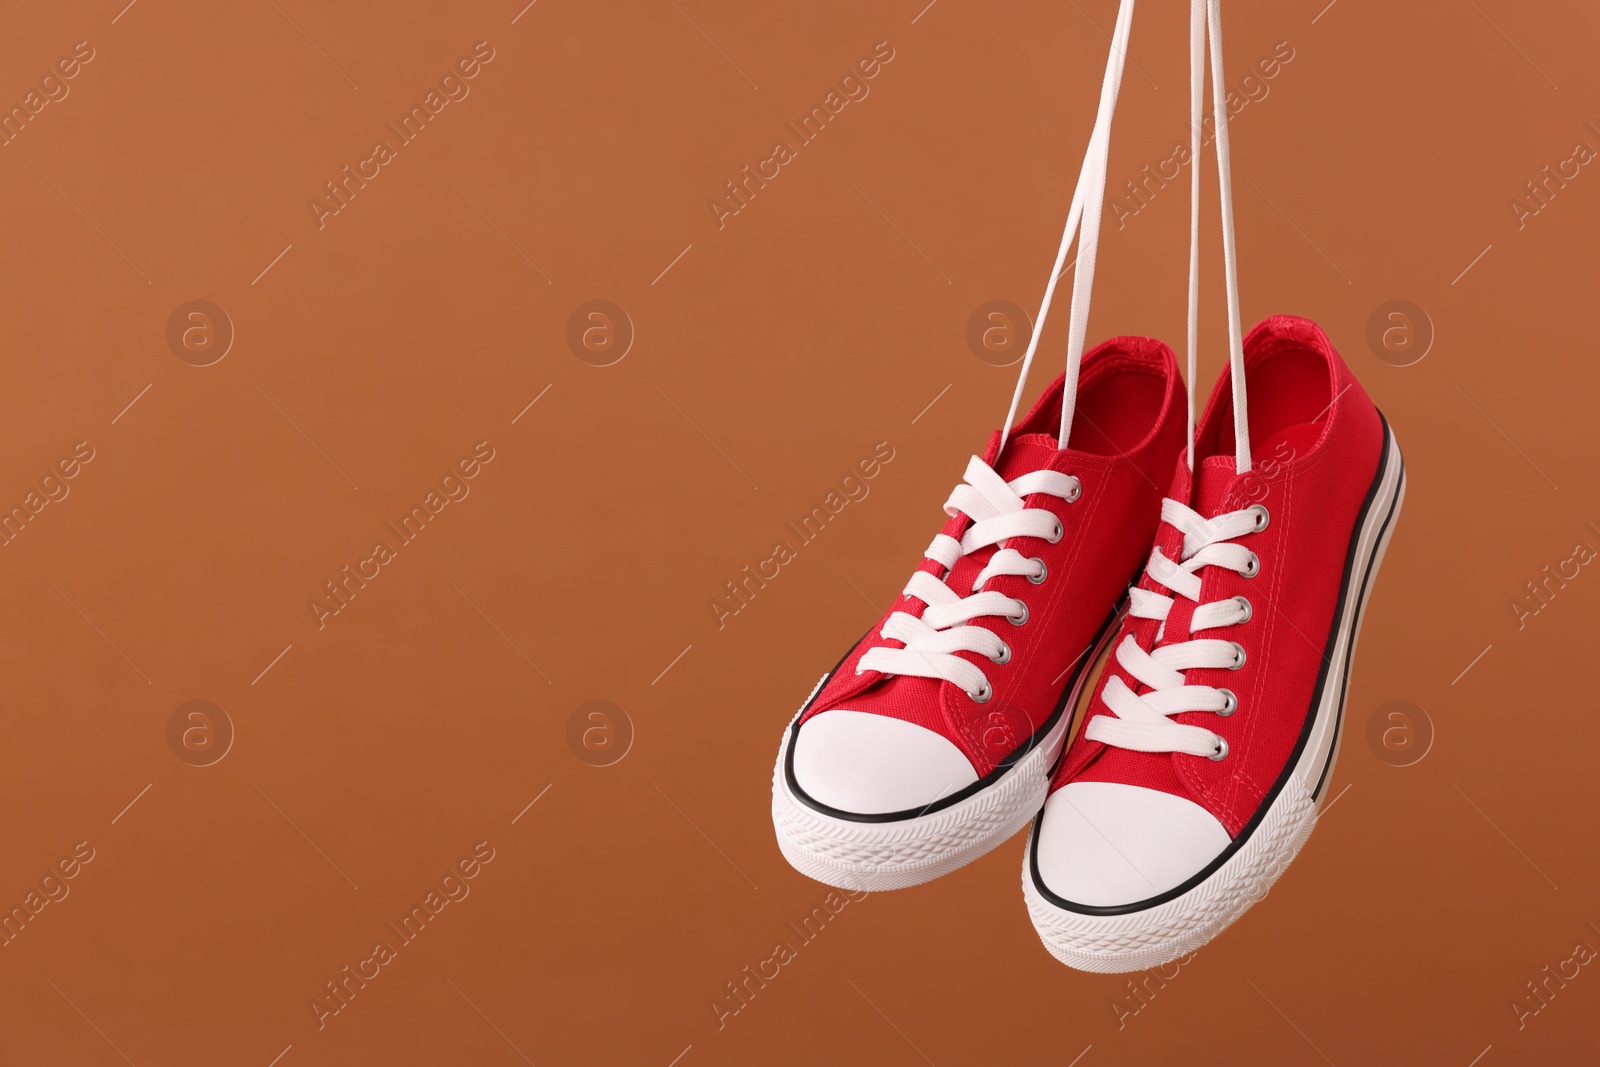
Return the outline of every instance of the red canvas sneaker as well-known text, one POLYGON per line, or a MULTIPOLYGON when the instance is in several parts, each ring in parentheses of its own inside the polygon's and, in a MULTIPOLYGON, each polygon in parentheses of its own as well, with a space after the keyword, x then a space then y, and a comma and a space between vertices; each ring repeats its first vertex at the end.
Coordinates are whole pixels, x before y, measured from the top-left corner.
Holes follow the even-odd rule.
POLYGON ((1021 828, 1043 800, 1049 773, 1060 753, 1075 700, 1157 527, 1161 490, 1184 442, 1179 377, 1171 349, 1148 338, 1117 338, 1081 355, 1104 189, 1110 123, 1131 24, 1132 1, 1124 0, 1108 61, 1094 133, 1007 421, 981 458, 975 457, 944 507, 948 520, 886 616, 823 678, 784 734, 773 778, 773 819, 782 853, 798 870, 830 885, 871 890, 899 888, 930 880, 976 858, 1021 828), (1074 235, 1079 239, 1065 371, 1013 431, 1012 423, 1048 308, 1074 235))
POLYGON ((1159 485, 1183 448, 1182 386, 1170 348, 1152 339, 1123 337, 1102 344, 1084 357, 1072 448, 1060 449, 1055 431, 1065 388, 1059 377, 1004 445, 996 432, 982 458, 974 457, 945 507, 949 519, 889 612, 824 678, 785 734, 774 775, 773 819, 783 854, 799 871, 828 884, 870 890, 900 888, 932 879, 975 859, 1022 828, 1041 804, 1082 684, 1113 630, 1114 615, 1140 565, 1161 511, 1159 485))
POLYGON ((1321 330, 1305 319, 1278 315, 1255 328, 1245 343, 1253 469, 1236 474, 1230 396, 1219 386, 1201 426, 1196 477, 1181 462, 1144 579, 1139 583, 1083 730, 1057 772, 1027 848, 1023 887, 1033 921, 1047 947, 1065 963, 1089 971, 1136 971, 1163 964, 1191 952, 1226 927, 1267 891, 1311 833, 1336 756, 1350 667, 1363 610, 1404 495, 1403 464, 1393 434, 1321 330))
MULTIPOLYGON (((1226 117, 1216 116, 1230 310, 1231 367, 1215 390, 1186 463, 1180 463, 1155 544, 1081 733, 1069 749, 1031 833, 1023 870, 1024 895, 1034 924, 1049 951, 1071 967, 1100 972, 1134 971, 1161 965, 1193 951, 1230 924, 1265 893, 1301 848, 1315 823, 1337 752, 1350 667, 1362 614, 1404 495, 1404 468, 1393 433, 1323 332, 1306 319, 1282 315, 1265 320, 1240 345, 1227 171, 1226 117)), ((1216 2, 1209 0, 1213 67, 1220 70, 1216 2)), ((1191 354, 1196 265, 1191 253, 1191 354)))

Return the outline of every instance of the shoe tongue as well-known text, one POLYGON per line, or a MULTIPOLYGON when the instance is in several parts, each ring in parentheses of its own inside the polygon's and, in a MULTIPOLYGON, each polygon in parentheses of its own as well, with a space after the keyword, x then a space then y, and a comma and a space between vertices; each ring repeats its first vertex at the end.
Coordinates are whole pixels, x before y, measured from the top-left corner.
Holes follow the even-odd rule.
POLYGON ((1234 510, 1235 501, 1231 500, 1240 478, 1235 474, 1235 462, 1232 457, 1212 456, 1202 461, 1193 488, 1191 507, 1202 516, 1209 519, 1225 511, 1234 510))

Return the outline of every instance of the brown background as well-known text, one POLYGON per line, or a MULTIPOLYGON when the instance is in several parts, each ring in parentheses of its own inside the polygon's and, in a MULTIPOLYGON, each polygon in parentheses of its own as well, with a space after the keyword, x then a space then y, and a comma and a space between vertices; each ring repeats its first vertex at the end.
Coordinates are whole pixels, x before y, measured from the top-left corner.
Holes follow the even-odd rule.
MULTIPOLYGON (((79 440, 96 456, 1 554, 0 905, 15 907, 79 840, 96 856, 0 955, 0 1048, 16 1064, 675 1063, 980 1063, 1547 1064, 1594 1058, 1600 979, 1586 967, 1519 1029, 1510 1001, 1581 942, 1600 948, 1592 653, 1600 583, 1586 568, 1520 630, 1507 602, 1582 540, 1600 548, 1593 329, 1600 181, 1587 166, 1520 229, 1506 202, 1581 139, 1600 149, 1599 16, 1592 4, 1231 2, 1226 11, 1228 84, 1286 40, 1296 55, 1232 123, 1244 320, 1293 311, 1321 321, 1395 426, 1411 468, 1409 501, 1367 620, 1332 810, 1276 891, 1117 1026, 1125 979, 1067 971, 1037 944, 1019 894, 1020 839, 937 883, 852 904, 720 1030, 710 1005, 827 893, 784 865, 771 837, 768 782, 781 728, 817 679, 907 578, 964 463, 1001 419, 1014 377, 968 350, 966 320, 986 300, 1036 305, 1087 137, 1115 4, 737 4, 712 0, 364 5, 99 0, 0 12, 0 100, 18 100, 78 40, 97 54, 0 156, 0 501, 10 508, 79 440), (870 90, 720 231, 705 203, 881 40, 896 50, 870 90), (481 439, 497 452, 459 501, 320 631, 306 604, 481 439), (479 40, 496 56, 415 142, 319 231, 306 203, 479 40), (707 604, 880 440, 897 456, 833 525, 720 631, 707 604), (470 889, 320 1031, 308 1002, 481 840, 496 850, 470 889), (599 369, 568 350, 568 316, 597 297, 624 307, 638 334, 626 359, 599 369), (167 318, 192 298, 219 303, 238 334, 224 360, 196 368, 168 349, 167 318), (1421 363, 1393 367, 1366 343, 1369 317, 1393 298, 1421 306, 1437 335, 1421 363), (194 698, 220 705, 237 734, 221 762, 193 767, 167 741, 173 709, 194 698), (636 736, 620 763, 591 767, 567 739, 573 710, 596 698, 621 706, 636 736), (1434 739, 1420 763, 1367 741, 1367 722, 1391 699, 1424 708, 1434 739)), ((1187 198, 1180 178, 1120 231, 1108 212, 1090 340, 1131 331, 1182 343, 1187 198)), ((1181 140, 1187 107, 1184 5, 1141 3, 1115 138, 1111 192, 1181 140)), ((1220 370, 1219 256, 1209 194, 1203 390, 1220 370)), ((1052 323, 1030 397, 1058 370, 1065 317, 1052 323)))

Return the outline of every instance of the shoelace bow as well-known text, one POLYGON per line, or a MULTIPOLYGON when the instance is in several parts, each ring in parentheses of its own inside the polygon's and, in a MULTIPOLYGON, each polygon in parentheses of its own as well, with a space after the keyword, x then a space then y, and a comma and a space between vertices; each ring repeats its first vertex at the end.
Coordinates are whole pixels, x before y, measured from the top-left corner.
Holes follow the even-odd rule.
MULTIPOLYGON (((1166 628, 1175 597, 1137 587, 1130 590, 1130 616, 1161 622, 1151 650, 1147 652, 1130 633, 1115 652, 1119 665, 1147 691, 1137 694, 1118 676, 1111 677, 1103 689, 1104 704, 1117 716, 1096 715, 1084 730, 1088 739, 1131 750, 1150 752, 1179 752, 1221 760, 1228 752, 1225 740, 1203 727, 1172 722, 1171 715, 1201 710, 1227 716, 1237 710, 1237 698, 1228 688, 1187 684, 1185 672, 1199 668, 1242 668, 1247 654, 1239 643, 1215 638, 1176 639, 1166 628)), ((1205 519, 1188 507, 1169 498, 1163 501, 1162 521, 1184 535, 1180 561, 1170 560, 1157 546, 1145 573, 1152 583, 1195 603, 1186 635, 1244 623, 1254 612, 1249 600, 1241 596, 1199 604, 1203 583, 1200 572, 1207 567, 1220 567, 1251 578, 1260 571, 1259 557, 1234 539, 1265 529, 1268 512, 1258 505, 1205 519)))
POLYGON ((981 617, 1004 617, 1019 627, 1028 620, 1026 602, 983 587, 990 578, 1003 575, 1023 576, 1036 583, 1043 581, 1048 569, 1040 557, 1026 557, 1009 546, 996 550, 972 581, 969 595, 961 596, 947 584, 958 560, 1016 537, 1037 537, 1055 543, 1065 535, 1062 522, 1051 510, 1026 507, 1025 498, 1035 494, 1050 495, 1072 504, 1082 493, 1078 478, 1051 470, 1032 471, 1008 482, 976 455, 969 460, 963 483, 957 486, 944 506, 949 517, 964 515, 972 521, 959 540, 943 533, 936 536, 924 555, 944 569, 942 578, 919 568, 902 591, 927 605, 919 615, 895 610, 879 632, 883 638, 902 642, 904 648, 875 647, 863 654, 856 671, 876 670, 885 674, 944 679, 962 687, 973 701, 985 702, 994 692, 983 669, 955 653, 966 652, 985 656, 998 665, 1010 661, 1010 646, 992 630, 968 624, 981 617))

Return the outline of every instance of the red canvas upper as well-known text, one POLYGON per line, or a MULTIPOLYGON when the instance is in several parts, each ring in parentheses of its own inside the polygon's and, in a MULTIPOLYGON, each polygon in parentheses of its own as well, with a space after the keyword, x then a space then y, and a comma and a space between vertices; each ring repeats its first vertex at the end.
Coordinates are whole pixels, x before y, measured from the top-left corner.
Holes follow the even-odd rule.
MULTIPOLYGON (((960 686, 939 679, 856 671, 857 663, 871 647, 905 647, 879 635, 888 615, 901 610, 918 616, 927 605, 902 593, 886 614, 838 668, 806 712, 806 719, 840 707, 898 718, 935 731, 955 743, 982 778, 1041 728, 1059 702, 1069 671, 1086 652, 1142 564, 1159 519, 1161 492, 1184 445, 1184 390, 1171 349, 1154 339, 1120 336, 1083 355, 1070 449, 1057 448, 1064 379, 1058 378, 1019 423, 997 464, 1001 434, 993 434, 983 457, 1007 481, 1043 468, 1078 477, 1083 493, 1073 504, 1043 493, 1027 496, 1026 507, 1051 510, 1067 531, 1058 544, 1031 537, 1011 538, 1009 548, 1044 559, 1049 574, 1039 586, 1020 576, 993 576, 985 587, 1028 603, 1029 621, 1020 627, 994 616, 971 623, 991 629, 1014 649, 1010 662, 1000 667, 977 653, 958 653, 985 671, 995 691, 988 703, 976 703, 960 686)), ((961 558, 945 581, 963 595, 997 548, 989 548, 961 558)), ((960 513, 945 524, 943 533, 959 539, 971 521, 960 513)), ((926 559, 920 568, 939 577, 944 568, 926 559)))
MULTIPOLYGON (((1229 755, 1217 761, 1180 753, 1144 753, 1088 740, 1079 732, 1052 780, 1052 790, 1072 781, 1118 782, 1157 789, 1195 801, 1236 837, 1285 768, 1305 723, 1340 591, 1351 534, 1380 462, 1384 433, 1378 411, 1319 326, 1296 316, 1272 316, 1253 329, 1244 342, 1253 471, 1235 475, 1232 398, 1226 368, 1197 429, 1195 476, 1179 459, 1169 495, 1207 518, 1260 503, 1270 511, 1269 526, 1248 541, 1262 562, 1254 579, 1216 566, 1204 569, 1200 604, 1242 595, 1252 601, 1253 617, 1221 634, 1245 647, 1248 659, 1242 669, 1210 668, 1187 671, 1187 684, 1230 688, 1238 696, 1239 712, 1226 718, 1206 711, 1176 714, 1172 721, 1201 727, 1225 738, 1229 755)), ((1088 717, 1112 714, 1102 700, 1106 680, 1117 674, 1136 692, 1144 691, 1111 657, 1088 710, 1088 717)), ((1160 622, 1129 617, 1115 641, 1130 633, 1146 650, 1152 648, 1160 622)), ((1186 635, 1194 604, 1178 597, 1165 624, 1167 634, 1186 635)), ((1163 523, 1154 541, 1170 558, 1179 559, 1182 535, 1163 523)), ((1146 576, 1141 587, 1160 591, 1146 576)))

